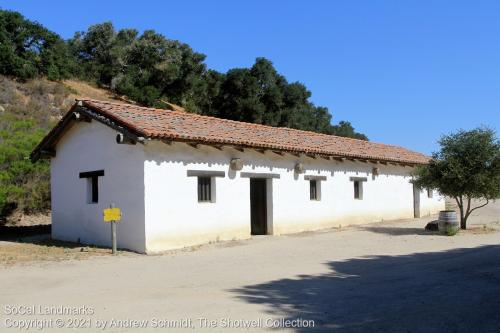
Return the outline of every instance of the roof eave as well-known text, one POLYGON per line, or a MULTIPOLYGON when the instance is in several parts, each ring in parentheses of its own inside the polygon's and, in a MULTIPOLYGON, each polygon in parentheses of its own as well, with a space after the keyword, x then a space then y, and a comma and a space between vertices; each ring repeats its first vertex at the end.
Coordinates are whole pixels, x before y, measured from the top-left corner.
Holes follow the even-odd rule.
POLYGON ((239 147, 242 149, 264 149, 286 153, 323 156, 340 160, 358 160, 364 162, 373 163, 377 162, 412 166, 429 164, 430 159, 424 163, 424 161, 384 158, 372 156, 363 156, 355 154, 339 153, 334 154, 314 149, 304 149, 275 147, 270 144, 242 144, 223 139, 209 140, 198 140, 195 138, 187 138, 171 135, 150 136, 147 132, 137 127, 123 121, 112 113, 94 106, 84 100, 77 100, 76 102, 53 129, 46 135, 33 151, 30 155, 31 162, 35 162, 41 158, 55 156, 55 152, 54 148, 60 138, 69 127, 76 121, 82 120, 74 115, 80 113, 87 117, 98 121, 120 132, 135 141, 144 143, 148 140, 154 139, 190 143, 195 143, 209 145, 225 145, 239 147))
POLYGON ((265 145, 259 144, 251 145, 232 142, 231 140, 225 140, 221 139, 213 140, 198 140, 194 138, 186 138, 175 136, 164 135, 160 136, 152 136, 147 139, 173 142, 177 142, 197 144, 211 146, 221 146, 238 147, 242 149, 259 149, 273 151, 279 151, 284 153, 309 155, 326 156, 334 159, 351 160, 356 160, 364 162, 370 162, 374 163, 376 162, 412 166, 429 164, 428 162, 393 159, 388 159, 371 156, 364 156, 353 154, 338 154, 340 153, 333 154, 322 151, 310 150, 304 150, 289 148, 285 148, 275 147, 271 145, 265 145))
POLYGON ((56 125, 42 140, 34 149, 30 155, 30 159, 33 163, 38 161, 39 159, 47 157, 55 157, 56 152, 54 148, 55 146, 66 130, 68 130, 75 122, 84 120, 85 121, 92 119, 102 123, 107 126, 112 128, 123 134, 132 140, 143 143, 145 142, 144 136, 137 132, 136 128, 132 128, 115 117, 110 117, 102 112, 102 111, 77 100, 77 101, 56 125))

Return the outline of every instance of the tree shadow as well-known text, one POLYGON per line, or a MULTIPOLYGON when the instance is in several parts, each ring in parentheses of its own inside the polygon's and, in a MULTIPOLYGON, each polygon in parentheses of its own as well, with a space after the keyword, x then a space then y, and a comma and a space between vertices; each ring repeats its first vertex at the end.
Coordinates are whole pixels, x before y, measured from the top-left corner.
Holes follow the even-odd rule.
POLYGON ((273 281, 232 290, 238 298, 250 303, 266 305, 270 314, 292 320, 298 318, 315 320, 314 328, 295 328, 295 332, 308 332, 312 331, 325 332, 335 331, 342 332, 498 332, 500 325, 500 246, 484 246, 476 248, 396 256, 384 256, 366 257, 326 263, 331 271, 321 275, 304 275, 292 278, 273 281))

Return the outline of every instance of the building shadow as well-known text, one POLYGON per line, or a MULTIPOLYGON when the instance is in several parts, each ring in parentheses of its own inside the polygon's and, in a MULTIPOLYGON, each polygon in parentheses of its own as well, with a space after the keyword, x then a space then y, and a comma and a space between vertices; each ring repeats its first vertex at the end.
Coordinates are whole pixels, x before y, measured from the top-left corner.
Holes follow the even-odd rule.
POLYGON ((0 241, 13 240, 21 240, 25 238, 37 236, 42 235, 50 235, 51 231, 51 225, 50 224, 46 225, 42 225, 22 226, 12 226, 0 225, 0 241))
POLYGON ((384 234, 394 236, 417 235, 439 235, 439 231, 429 231, 422 228, 395 227, 385 226, 368 226, 360 228, 360 230, 367 231, 380 234, 384 234))
POLYGON ((258 284, 245 286, 231 291, 240 299, 246 302, 266 306, 268 314, 292 320, 299 318, 306 320, 314 320, 314 328, 293 328, 296 332, 498 332, 500 328, 500 246, 482 246, 484 247, 396 256, 384 256, 366 257, 326 263, 329 269, 328 273, 317 275, 305 275, 258 284))

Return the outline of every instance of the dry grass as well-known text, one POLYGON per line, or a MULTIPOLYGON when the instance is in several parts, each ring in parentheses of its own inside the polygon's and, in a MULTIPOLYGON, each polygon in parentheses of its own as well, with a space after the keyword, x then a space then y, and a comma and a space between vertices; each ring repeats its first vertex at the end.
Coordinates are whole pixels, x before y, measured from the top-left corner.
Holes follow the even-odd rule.
MULTIPOLYGON (((30 226, 51 225, 51 213, 25 214, 19 210, 15 210, 8 218, 5 222, 5 226, 15 226, 19 227, 24 226, 30 226)), ((0 227, 2 224, 0 221, 0 227)))
POLYGON ((498 229, 485 225, 481 225, 483 226, 470 226, 465 230, 459 230, 459 234, 463 234, 464 235, 469 234, 476 235, 485 234, 489 234, 494 233, 499 231, 498 229))
MULTIPOLYGON (((0 242, 0 267, 6 267, 18 264, 22 264, 59 261, 70 260, 83 260, 99 256, 111 256, 111 250, 107 248, 88 246, 78 244, 52 240, 42 240, 31 242, 10 242, 4 241, 0 242)), ((118 251, 118 256, 131 255, 135 255, 127 251, 118 251)))
MULTIPOLYGON (((119 95, 112 91, 104 88, 98 87, 97 85, 86 82, 75 80, 65 80, 63 82, 64 86, 68 88, 72 91, 69 97, 72 105, 75 99, 89 98, 94 99, 113 102, 118 102, 137 105, 136 102, 123 95, 119 95)), ((182 107, 166 102, 170 106, 172 110, 185 111, 182 107)))
POLYGON ((116 101, 115 94, 108 90, 107 90, 93 86, 88 83, 80 81, 74 80, 66 80, 62 82, 73 91, 72 92, 69 97, 73 102, 75 98, 90 98, 108 101, 116 101))

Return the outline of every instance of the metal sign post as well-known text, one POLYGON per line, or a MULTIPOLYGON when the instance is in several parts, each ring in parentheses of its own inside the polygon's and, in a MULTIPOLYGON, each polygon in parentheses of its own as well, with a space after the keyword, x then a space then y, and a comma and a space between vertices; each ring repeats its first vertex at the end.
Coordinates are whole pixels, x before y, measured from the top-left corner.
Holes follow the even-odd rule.
POLYGON ((116 224, 117 222, 121 220, 121 211, 119 208, 115 208, 113 203, 111 204, 109 208, 103 210, 103 214, 104 222, 110 222, 111 226, 111 234, 112 250, 112 254, 116 254, 117 250, 116 224))
POLYGON ((111 228, 112 246, 112 254, 116 254, 117 250, 116 233, 116 223, 115 221, 111 221, 111 228))

